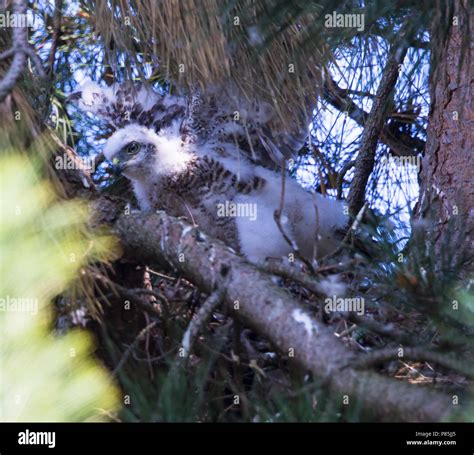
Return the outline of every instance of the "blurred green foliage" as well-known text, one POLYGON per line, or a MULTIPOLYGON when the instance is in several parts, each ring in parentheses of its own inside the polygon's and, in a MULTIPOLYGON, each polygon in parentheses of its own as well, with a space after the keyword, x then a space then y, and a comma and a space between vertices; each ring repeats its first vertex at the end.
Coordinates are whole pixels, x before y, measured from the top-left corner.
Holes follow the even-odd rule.
POLYGON ((74 201, 58 203, 49 185, 39 179, 33 165, 25 158, 10 153, 0 159, 1 210, 0 241, 1 256, 0 265, 0 421, 87 421, 106 420, 118 407, 118 391, 109 374, 91 355, 94 348, 91 336, 81 330, 72 330, 65 336, 58 337, 52 330, 52 299, 67 288, 87 261, 102 255, 112 244, 108 237, 94 238, 85 235, 86 210, 84 206, 74 201))

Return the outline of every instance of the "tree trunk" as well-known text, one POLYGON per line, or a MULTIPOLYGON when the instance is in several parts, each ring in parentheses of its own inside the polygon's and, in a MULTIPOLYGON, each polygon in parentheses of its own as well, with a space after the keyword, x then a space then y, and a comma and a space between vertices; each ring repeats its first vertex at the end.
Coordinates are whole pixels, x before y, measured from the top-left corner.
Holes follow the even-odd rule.
POLYGON ((474 10, 470 8, 468 0, 455 0, 446 2, 440 0, 432 26, 432 70, 430 78, 431 109, 427 135, 427 141, 425 155, 422 163, 420 197, 417 209, 417 217, 430 219, 433 223, 430 228, 437 253, 453 235, 458 239, 458 244, 452 244, 452 254, 459 257, 461 252, 473 256, 474 183, 473 172, 474 157, 472 149, 472 134, 473 126, 471 85, 474 72, 472 61, 473 48, 469 35, 474 25, 474 10))

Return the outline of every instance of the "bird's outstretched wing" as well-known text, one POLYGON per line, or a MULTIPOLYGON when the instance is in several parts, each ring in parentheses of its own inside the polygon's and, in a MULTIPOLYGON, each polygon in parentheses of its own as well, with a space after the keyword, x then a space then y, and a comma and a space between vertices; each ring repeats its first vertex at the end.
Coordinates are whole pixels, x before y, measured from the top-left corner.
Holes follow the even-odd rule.
POLYGON ((114 84, 108 87, 103 87, 92 81, 82 84, 80 90, 71 94, 68 98, 70 102, 75 102, 82 111, 89 112, 103 121, 114 131, 124 127, 132 123, 136 123, 157 130, 157 131, 169 126, 176 118, 184 118, 186 107, 186 99, 170 95, 162 95, 154 91, 149 84, 114 84))
POLYGON ((242 96, 230 95, 226 92, 220 92, 214 91, 204 94, 197 87, 188 99, 185 118, 182 127, 182 134, 188 138, 188 142, 211 146, 218 149, 223 149, 230 153, 236 150, 241 153, 250 161, 255 164, 274 169, 279 168, 284 159, 295 158, 305 142, 307 134, 306 127, 296 133, 281 131, 275 132, 271 126, 273 115, 273 109, 267 102, 251 101, 242 96))
POLYGON ((113 132, 131 123, 137 123, 152 129, 159 134, 165 132, 173 135, 180 134, 184 142, 195 144, 207 149, 219 150, 222 155, 235 157, 239 153, 253 163, 272 169, 279 169, 283 160, 296 157, 306 139, 307 131, 303 124, 299 132, 275 131, 271 124, 274 113, 272 107, 267 102, 251 101, 242 95, 214 89, 203 94, 197 86, 188 97, 182 96, 162 95, 154 91, 152 87, 146 84, 115 84, 109 87, 102 87, 89 80, 76 92, 69 96, 69 101, 75 101, 81 110, 91 113, 105 122, 113 132))

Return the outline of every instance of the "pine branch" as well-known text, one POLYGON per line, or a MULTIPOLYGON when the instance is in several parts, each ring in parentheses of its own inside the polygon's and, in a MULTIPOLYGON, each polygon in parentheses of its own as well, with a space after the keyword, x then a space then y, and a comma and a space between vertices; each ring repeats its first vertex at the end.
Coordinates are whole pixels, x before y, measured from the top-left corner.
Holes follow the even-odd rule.
POLYGON ((400 65, 402 64, 408 49, 408 44, 405 37, 406 31, 401 30, 399 40, 393 44, 389 52, 386 66, 383 72, 382 76, 371 111, 367 119, 362 136, 358 155, 356 159, 355 172, 348 197, 349 207, 349 212, 353 217, 360 211, 364 204, 365 198, 365 190, 370 175, 374 167, 376 150, 377 145, 386 117, 390 98, 393 94, 398 77, 400 65))
POLYGON ((213 240, 180 220, 167 216, 163 211, 152 214, 136 214, 120 217, 114 228, 121 240, 125 250, 135 260, 162 264, 173 268, 205 292, 210 293, 224 283, 226 290, 223 302, 233 316, 266 337, 283 353, 291 356, 293 360, 325 383, 337 402, 344 395, 352 397, 381 420, 418 421, 429 420, 444 420, 458 408, 453 406, 449 397, 434 391, 421 388, 383 377, 375 373, 357 370, 350 365, 358 362, 358 357, 346 348, 342 342, 335 337, 331 329, 313 319, 312 315, 282 289, 273 285, 270 276, 249 264, 221 242, 213 240))
MULTIPOLYGON (((14 87, 25 68, 28 56, 32 61, 41 77, 45 78, 45 73, 42 67, 41 61, 28 43, 27 27, 13 27, 12 36, 12 48, 0 54, 0 60, 13 56, 13 59, 8 70, 0 82, 0 102, 2 102, 14 87)), ((19 15, 26 15, 26 0, 13 0, 13 13, 19 15)))
MULTIPOLYGON (((352 91, 340 88, 333 79, 329 79, 325 85, 325 89, 323 93, 323 99, 341 112, 347 112, 347 115, 361 127, 364 127, 370 114, 355 103, 350 96, 352 91)), ((395 131, 385 124, 380 133, 380 140, 389 147, 398 156, 411 156, 415 157, 424 151, 426 144, 424 140, 412 136, 405 132, 395 131)), ((373 94, 369 98, 374 99, 373 94)))

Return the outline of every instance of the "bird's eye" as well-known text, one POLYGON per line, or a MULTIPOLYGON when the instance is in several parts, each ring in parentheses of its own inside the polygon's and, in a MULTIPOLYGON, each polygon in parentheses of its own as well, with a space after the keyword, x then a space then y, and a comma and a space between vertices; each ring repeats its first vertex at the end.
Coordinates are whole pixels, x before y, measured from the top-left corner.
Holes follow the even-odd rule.
POLYGON ((131 142, 127 147, 126 152, 127 150, 127 154, 131 155, 135 155, 136 154, 140 151, 141 145, 137 142, 131 142))

